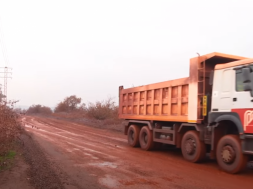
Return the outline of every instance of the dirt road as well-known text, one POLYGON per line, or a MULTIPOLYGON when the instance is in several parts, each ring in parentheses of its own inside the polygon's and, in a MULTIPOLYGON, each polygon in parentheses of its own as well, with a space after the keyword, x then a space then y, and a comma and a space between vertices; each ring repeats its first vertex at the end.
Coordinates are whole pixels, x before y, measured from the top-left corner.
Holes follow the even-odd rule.
POLYGON ((127 145, 126 136, 121 133, 100 129, 90 127, 64 121, 43 118, 28 117, 24 118, 26 130, 31 133, 37 142, 38 142, 49 159, 57 165, 63 172, 59 174, 65 174, 64 187, 72 189, 77 188, 84 188, 91 189, 95 188, 148 189, 154 188, 179 189, 183 188, 188 189, 202 189, 209 188, 222 189, 253 188, 253 170, 249 168, 242 174, 238 175, 231 175, 220 171, 215 161, 208 161, 202 164, 195 164, 187 162, 183 159, 180 151, 176 150, 167 150, 147 152, 137 148, 132 148, 127 145))

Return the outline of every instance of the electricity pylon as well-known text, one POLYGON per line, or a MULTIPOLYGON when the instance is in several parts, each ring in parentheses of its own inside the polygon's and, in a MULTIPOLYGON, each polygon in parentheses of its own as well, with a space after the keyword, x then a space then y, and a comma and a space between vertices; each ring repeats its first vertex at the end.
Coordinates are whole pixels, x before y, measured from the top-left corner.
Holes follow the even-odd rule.
POLYGON ((13 68, 5 67, 0 67, 1 68, 5 69, 4 70, 4 72, 0 72, 1 73, 5 74, 4 75, 3 77, 1 76, 0 78, 4 78, 4 86, 3 93, 2 95, 2 91, 0 95, 1 100, 4 99, 7 103, 7 82, 8 78, 12 78, 12 77, 8 75, 10 74, 11 76, 12 72, 11 73, 12 69, 13 68))

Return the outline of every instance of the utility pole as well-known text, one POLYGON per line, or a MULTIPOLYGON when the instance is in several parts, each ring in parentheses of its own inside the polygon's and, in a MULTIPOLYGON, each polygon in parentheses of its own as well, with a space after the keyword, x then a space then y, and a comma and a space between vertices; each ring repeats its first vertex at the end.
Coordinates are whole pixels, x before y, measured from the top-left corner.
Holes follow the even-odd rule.
POLYGON ((5 97, 2 92, 2 84, 0 84, 0 104, 3 100, 4 97, 5 99, 5 97))
POLYGON ((7 103, 7 80, 8 78, 12 78, 12 77, 8 75, 10 74, 11 76, 12 72, 12 68, 6 67, 0 67, 1 69, 5 69, 3 70, 5 71, 1 72, 0 73, 3 73, 4 75, 3 77, 1 76, 0 78, 5 78, 4 79, 4 85, 3 96, 2 95, 2 91, 0 95, 1 95, 1 100, 4 99, 7 103))

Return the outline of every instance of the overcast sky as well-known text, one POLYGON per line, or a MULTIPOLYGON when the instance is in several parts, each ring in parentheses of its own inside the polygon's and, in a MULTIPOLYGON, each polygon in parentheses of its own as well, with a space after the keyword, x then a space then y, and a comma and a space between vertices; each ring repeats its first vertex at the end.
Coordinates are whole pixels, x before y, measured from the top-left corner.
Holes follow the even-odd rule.
MULTIPOLYGON (((117 0, 113 1, 107 0, 82 0, 78 1, 74 0, 65 1, 47 0, 40 1, 34 0, 0 0, 1 47, 0 56, 0 67, 7 65, 13 68, 12 80, 8 80, 8 100, 20 100, 19 105, 25 105, 40 104, 53 107, 67 96, 74 94, 82 98, 83 102, 101 100, 111 96, 118 102, 118 87, 122 84, 125 88, 133 86, 143 85, 188 76, 189 72, 189 58, 197 56, 197 52, 202 55, 207 53, 218 52, 248 57, 253 57, 253 0, 176 0, 153 1, 143 0, 117 0)), ((3 78, 0 82, 3 84, 3 78)))

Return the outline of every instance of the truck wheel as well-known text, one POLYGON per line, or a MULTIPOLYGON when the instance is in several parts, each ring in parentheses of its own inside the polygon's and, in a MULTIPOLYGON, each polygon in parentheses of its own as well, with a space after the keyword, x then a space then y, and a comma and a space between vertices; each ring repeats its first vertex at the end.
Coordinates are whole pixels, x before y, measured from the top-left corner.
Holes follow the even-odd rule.
POLYGON ((144 150, 149 151, 147 150, 152 150, 154 146, 153 137, 153 132, 150 130, 149 129, 147 126, 146 126, 142 127, 142 128, 140 132, 139 139, 141 148, 144 150))
POLYGON ((139 145, 139 138, 140 128, 136 125, 131 125, 128 130, 128 144, 133 147, 138 147, 139 145))
POLYGON ((205 158, 206 154, 206 147, 203 141, 200 141, 198 132, 196 131, 187 131, 184 135, 181 142, 181 150, 184 158, 189 161, 194 163, 202 161, 205 158))
POLYGON ((243 170, 246 166, 248 158, 248 156, 244 155, 242 152, 240 140, 238 136, 236 135, 226 135, 221 138, 218 143, 216 153, 217 161, 222 170, 232 174, 237 173, 243 170))

